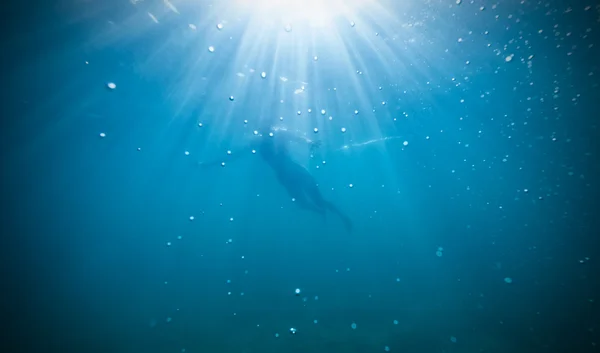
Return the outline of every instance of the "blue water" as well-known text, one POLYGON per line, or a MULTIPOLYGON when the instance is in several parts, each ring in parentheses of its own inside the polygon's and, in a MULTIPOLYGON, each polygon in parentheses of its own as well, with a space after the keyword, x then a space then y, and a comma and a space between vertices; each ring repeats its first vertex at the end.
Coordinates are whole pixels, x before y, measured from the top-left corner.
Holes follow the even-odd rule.
POLYGON ((600 342, 598 319, 598 168, 599 51, 600 11, 597 5, 548 1, 434 1, 424 2, 356 1, 272 5, 257 1, 61 1, 7 6, 3 67, 5 80, 2 109, 3 278, 6 288, 2 308, 11 352, 212 352, 594 352, 600 342), (321 194, 354 221, 352 233, 331 212, 326 218, 299 208, 280 185, 273 170, 246 146, 264 121, 273 121, 298 135, 321 143, 313 150, 301 143, 289 144, 293 158, 316 178, 321 194), (225 167, 203 168, 202 163, 224 161, 225 167), (247 156, 229 161, 228 152, 247 156))

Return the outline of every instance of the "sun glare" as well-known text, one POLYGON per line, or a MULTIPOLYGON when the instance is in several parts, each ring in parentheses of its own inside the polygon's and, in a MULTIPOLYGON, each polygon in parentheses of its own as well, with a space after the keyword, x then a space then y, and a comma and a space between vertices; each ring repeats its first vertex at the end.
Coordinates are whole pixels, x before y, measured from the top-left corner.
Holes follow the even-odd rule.
MULTIPOLYGON (((318 0, 237 0, 238 4, 244 12, 254 16, 258 16, 268 21, 280 21, 285 24, 289 24, 299 22, 307 22, 313 26, 326 27, 330 25, 335 18, 342 16, 347 12, 348 6, 351 1, 337 0, 322 1, 318 0)), ((360 2, 362 6, 371 0, 365 0, 360 2)))
MULTIPOLYGON (((140 12, 126 26, 139 29, 135 34, 140 38, 159 33, 165 36, 144 63, 149 72, 177 59, 177 63, 168 88, 169 94, 177 103, 178 117, 187 115, 211 134, 205 141, 244 134, 260 125, 258 119, 282 119, 287 128, 318 134, 319 138, 329 141, 328 137, 345 140, 367 135, 369 139, 381 137, 381 123, 374 118, 373 92, 387 80, 400 75, 407 81, 415 72, 406 51, 407 41, 415 34, 412 20, 400 12, 409 9, 409 2, 395 7, 394 12, 380 0, 234 0, 230 1, 184 0, 173 3, 169 0, 157 2, 131 1, 140 12)), ((129 40, 134 43, 138 38, 130 35, 129 40)))

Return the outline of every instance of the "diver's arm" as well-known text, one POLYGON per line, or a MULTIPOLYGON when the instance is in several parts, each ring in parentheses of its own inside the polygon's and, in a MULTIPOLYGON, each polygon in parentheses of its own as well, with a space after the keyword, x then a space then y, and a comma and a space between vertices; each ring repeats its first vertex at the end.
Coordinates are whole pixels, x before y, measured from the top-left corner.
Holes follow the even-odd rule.
POLYGON ((320 141, 316 141, 312 140, 307 137, 296 132, 293 132, 284 128, 277 128, 274 133, 279 135, 283 138, 288 140, 292 142, 308 144, 312 147, 317 147, 320 143, 320 141))

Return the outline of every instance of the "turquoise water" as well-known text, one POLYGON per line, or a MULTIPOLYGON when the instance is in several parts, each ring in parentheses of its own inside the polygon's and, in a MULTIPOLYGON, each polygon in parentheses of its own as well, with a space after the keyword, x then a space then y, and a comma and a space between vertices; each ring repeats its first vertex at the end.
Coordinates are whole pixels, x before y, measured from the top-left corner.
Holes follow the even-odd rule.
POLYGON ((342 352, 592 352, 600 342, 597 310, 598 150, 599 8, 591 3, 455 1, 402 2, 376 1, 305 2, 225 1, 62 1, 50 4, 10 5, 4 63, 6 81, 2 125, 4 273, 8 290, 3 306, 14 352, 342 352), (287 193, 275 170, 249 147, 266 126, 276 126, 319 145, 290 141, 289 156, 315 178, 322 196, 353 221, 350 233, 335 212, 324 215, 302 209, 287 193))

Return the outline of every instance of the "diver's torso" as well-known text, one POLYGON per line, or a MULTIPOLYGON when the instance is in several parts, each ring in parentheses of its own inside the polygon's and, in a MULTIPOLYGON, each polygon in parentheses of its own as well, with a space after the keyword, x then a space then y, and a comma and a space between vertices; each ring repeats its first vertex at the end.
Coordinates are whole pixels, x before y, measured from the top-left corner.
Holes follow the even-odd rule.
POLYGON ((296 164, 291 157, 286 141, 282 141, 274 137, 267 137, 262 140, 258 148, 258 152, 266 163, 268 163, 274 170, 278 174, 285 173, 296 164))

